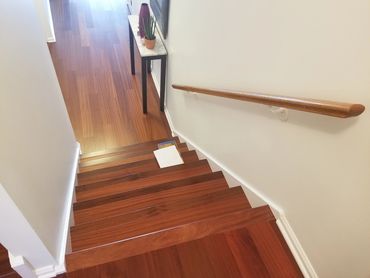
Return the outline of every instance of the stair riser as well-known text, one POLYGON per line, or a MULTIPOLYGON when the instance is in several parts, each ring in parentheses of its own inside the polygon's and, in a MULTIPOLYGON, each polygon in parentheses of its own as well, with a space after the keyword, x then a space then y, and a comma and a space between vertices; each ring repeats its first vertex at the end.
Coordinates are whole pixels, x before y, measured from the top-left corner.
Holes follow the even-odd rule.
POLYGON ((155 207, 149 207, 139 211, 91 223, 87 225, 74 226, 71 231, 72 245, 72 250, 75 251, 96 246, 102 244, 107 244, 115 241, 148 234, 159 230, 182 225, 210 217, 214 217, 220 214, 250 208, 243 192, 240 188, 234 188, 192 198, 187 198, 179 200, 171 200, 171 202, 163 203, 159 206, 155 207))
POLYGON ((222 179, 216 180, 185 186, 178 188, 169 189, 158 193, 143 195, 132 198, 119 201, 112 203, 110 202, 105 204, 92 207, 87 209, 75 210, 75 226, 85 223, 95 221, 102 218, 115 216, 128 213, 135 210, 142 209, 149 206, 157 206, 164 200, 172 198, 188 198, 188 196, 196 197, 205 194, 227 189, 228 187, 226 182, 223 178, 222 179))
POLYGON ((76 193, 77 201, 82 201, 91 200, 97 198, 130 191, 151 186, 158 184, 174 181, 188 177, 192 177, 212 172, 206 161, 198 161, 195 166, 191 165, 181 165, 182 167, 175 168, 168 170, 159 171, 157 175, 134 179, 108 185, 94 185, 80 186, 76 188, 76 193))
POLYGON ((167 139, 161 139, 149 142, 136 144, 137 145, 132 145, 120 148, 107 150, 99 152, 96 152, 88 154, 83 154, 79 157, 81 162, 85 162, 90 160, 102 158, 111 156, 112 155, 122 154, 131 152, 135 152, 145 150, 153 150, 157 149, 159 143, 166 141, 172 140, 176 140, 175 141, 178 146, 180 142, 177 136, 173 138, 167 139))
MULTIPOLYGON (((93 183, 105 181, 117 178, 142 172, 155 170, 160 169, 156 160, 152 159, 118 166, 110 168, 106 168, 102 170, 98 170, 89 172, 86 172, 78 174, 78 185, 81 186, 93 183)), ((197 154, 193 151, 188 151, 181 154, 184 161, 184 163, 188 163, 193 162, 198 160, 197 154)))
POLYGON ((143 237, 132 238, 131 240, 123 241, 91 249, 73 253, 66 257, 67 269, 69 272, 84 268, 141 254, 154 250, 171 246, 193 240, 205 237, 209 235, 223 232, 228 230, 251 226, 262 221, 272 221, 274 218, 270 210, 266 206, 261 208, 251 209, 221 215, 201 221, 190 223, 170 229, 161 231, 157 233, 149 234, 143 237))
MULTIPOLYGON (((144 160, 153 159, 154 155, 153 151, 144 151, 140 152, 132 153, 110 157, 92 160, 85 162, 79 164, 79 173, 83 173, 89 171, 110 167, 122 164, 135 162, 144 160)), ((178 147, 179 152, 183 152, 188 151, 187 145, 181 143, 178 147)))
POLYGON ((149 187, 143 188, 121 193, 85 201, 78 201, 74 203, 74 210, 76 211, 100 205, 103 205, 109 202, 116 202, 128 199, 146 195, 151 194, 156 194, 163 191, 167 190, 171 190, 182 187, 205 182, 209 182, 220 179, 225 179, 223 174, 220 170, 219 172, 213 172, 202 175, 187 178, 160 184, 149 187))

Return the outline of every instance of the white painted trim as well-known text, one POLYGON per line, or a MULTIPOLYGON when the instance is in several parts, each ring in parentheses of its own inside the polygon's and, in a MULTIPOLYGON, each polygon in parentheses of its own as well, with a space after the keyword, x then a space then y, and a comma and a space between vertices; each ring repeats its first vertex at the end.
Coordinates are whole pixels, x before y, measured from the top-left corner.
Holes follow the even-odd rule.
POLYGON ((55 35, 53 36, 51 36, 47 38, 47 43, 55 43, 56 42, 56 38, 55 35))
POLYGON ((253 186, 245 181, 221 162, 216 159, 180 132, 174 128, 170 114, 166 108, 166 116, 169 123, 171 122, 170 126, 173 134, 179 136, 179 138, 190 146, 188 147, 196 150, 200 157, 206 158, 210 163, 212 170, 222 170, 226 178, 230 178, 235 180, 239 184, 246 189, 248 196, 257 199, 256 203, 264 204, 268 204, 273 212, 277 220, 277 224, 293 255, 305 278, 318 278, 318 276, 314 269, 303 248, 288 221, 283 210, 270 199, 259 191, 253 186))
POLYGON ((50 4, 50 0, 44 0, 45 2, 45 7, 47 15, 48 27, 49 30, 48 31, 47 42, 52 43, 56 42, 56 38, 54 28, 54 24, 53 22, 51 9, 50 4))
POLYGON ((22 277, 25 278, 37 278, 37 276, 34 271, 33 268, 25 258, 21 256, 14 256, 9 252, 8 251, 8 255, 11 267, 22 277))
POLYGON ((305 252, 288 221, 284 213, 282 212, 277 220, 277 224, 282 234, 296 261, 304 276, 308 278, 317 278, 318 276, 314 269, 305 252))
POLYGON ((73 203, 75 192, 75 187, 77 180, 78 166, 80 154, 80 146, 79 142, 76 142, 76 146, 75 155, 72 168, 72 171, 70 175, 69 185, 68 192, 65 205, 64 218, 63 232, 62 237, 60 252, 58 260, 58 264, 54 268, 54 273, 58 274, 66 272, 65 262, 65 258, 68 242, 70 227, 74 222, 72 212, 73 214, 73 203))

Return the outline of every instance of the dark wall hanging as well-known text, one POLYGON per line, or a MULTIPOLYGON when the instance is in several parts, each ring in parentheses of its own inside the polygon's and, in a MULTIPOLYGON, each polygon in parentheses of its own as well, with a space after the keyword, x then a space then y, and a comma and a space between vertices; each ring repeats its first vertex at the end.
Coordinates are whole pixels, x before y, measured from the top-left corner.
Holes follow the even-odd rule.
POLYGON ((150 0, 150 5, 155 16, 159 27, 165 39, 167 36, 168 28, 169 8, 169 4, 170 0, 150 0))

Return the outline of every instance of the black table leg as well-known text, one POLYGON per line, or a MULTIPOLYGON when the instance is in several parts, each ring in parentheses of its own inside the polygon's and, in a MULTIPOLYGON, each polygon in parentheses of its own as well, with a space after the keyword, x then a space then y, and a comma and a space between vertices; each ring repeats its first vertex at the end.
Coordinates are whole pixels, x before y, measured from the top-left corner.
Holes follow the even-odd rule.
POLYGON ((148 63, 147 59, 142 58, 141 61, 142 69, 141 74, 142 72, 142 95, 143 113, 147 114, 147 63, 148 63))
POLYGON ((160 93, 160 111, 164 111, 165 93, 165 89, 166 71, 166 62, 167 58, 168 57, 165 56, 161 57, 161 68, 160 93))
POLYGON ((130 55, 131 67, 131 71, 132 75, 135 75, 135 66, 134 49, 134 39, 132 31, 129 25, 129 32, 130 48, 130 55))
POLYGON ((147 63, 147 73, 150 74, 151 74, 151 60, 148 60, 147 63))

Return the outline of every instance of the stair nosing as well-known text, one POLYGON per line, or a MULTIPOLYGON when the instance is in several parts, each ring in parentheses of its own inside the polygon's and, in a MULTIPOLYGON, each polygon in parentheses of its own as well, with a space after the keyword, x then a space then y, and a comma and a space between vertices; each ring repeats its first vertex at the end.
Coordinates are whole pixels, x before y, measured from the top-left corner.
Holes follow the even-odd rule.
POLYGON ((180 143, 178 136, 173 137, 158 139, 157 140, 144 142, 120 147, 109 149, 93 152, 86 153, 82 153, 80 156, 80 160, 88 159, 97 156, 101 156, 117 152, 124 152, 124 149, 127 148, 136 147, 150 143, 157 144, 161 142, 174 140, 180 143))
MULTIPOLYGON (((86 161, 81 161, 80 159, 79 166, 82 169, 90 167, 98 166, 99 165, 103 165, 110 162, 114 161, 116 160, 109 161, 108 160, 114 157, 118 157, 122 159, 123 157, 126 159, 137 157, 141 155, 151 154, 155 149, 151 150, 135 150, 131 152, 127 152, 117 153, 109 157, 104 157, 93 159, 86 161), (107 161, 100 161, 96 162, 96 160, 107 160, 107 161)), ((181 143, 177 145, 177 147, 181 153, 182 148, 188 149, 186 143, 181 143)))
MULTIPOLYGON (((85 249, 81 247, 77 247, 74 243, 83 235, 84 230, 93 231, 93 233, 88 236, 92 236, 95 233, 100 233, 100 238, 95 234, 94 238, 104 242, 104 237, 101 233, 107 233, 116 231, 121 229, 122 225, 126 225, 129 229, 131 233, 138 233, 138 231, 132 226, 135 221, 142 224, 146 223, 145 220, 149 217, 158 221, 155 226, 146 227, 145 225, 139 229, 141 229, 140 233, 145 233, 145 234, 153 232, 159 227, 163 228, 167 225, 182 225, 188 222, 183 222, 185 221, 193 222, 199 219, 205 219, 214 216, 211 211, 207 211, 207 215, 187 215, 187 218, 182 217, 181 219, 177 218, 178 216, 177 212, 179 208, 169 210, 162 213, 159 205, 142 208, 131 212, 100 220, 95 222, 82 224, 78 226, 72 227, 71 231, 72 249, 76 250, 85 249), (129 218, 128 222, 115 222, 115 225, 106 225, 108 221, 122 220, 122 217, 129 218), (170 214, 173 223, 166 223, 170 214), (147 213, 151 211, 156 212, 155 216, 147 213), (161 222, 163 216, 168 218, 163 222, 161 222), (140 219, 136 217, 140 215, 140 219), (100 225, 99 229, 96 228, 100 225)), ((223 202, 223 200, 237 200, 240 198, 245 198, 244 192, 241 187, 234 187, 234 188, 222 190, 199 196, 196 197, 197 201, 195 206, 198 210, 202 207, 212 204, 219 204, 223 202)), ((250 208, 248 201, 246 199, 245 201, 240 199, 237 204, 231 203, 227 206, 228 212, 241 209, 241 206, 246 206, 243 208, 250 208)), ((192 210, 194 206, 194 202, 190 207, 185 204, 189 198, 184 198, 182 201, 183 210, 192 210)), ((177 200, 172 200, 166 204, 166 209, 171 208, 177 200)))
POLYGON ((208 161, 205 159, 199 160, 193 162, 187 163, 182 164, 165 168, 161 168, 150 171, 146 171, 127 175, 128 176, 119 177, 109 180, 86 184, 75 187, 76 193, 102 187, 129 181, 138 180, 144 178, 150 177, 153 173, 157 174, 158 173, 163 173, 175 171, 181 169, 190 169, 197 166, 209 166, 208 161))
POLYGON ((89 267, 101 263, 112 261, 112 257, 116 260, 117 258, 115 249, 120 250, 126 250, 126 254, 119 251, 120 259, 142 254, 148 252, 205 237, 210 235, 224 232, 233 229, 237 229, 243 227, 250 226, 263 221, 271 221, 276 220, 268 206, 260 206, 262 207, 254 208, 242 209, 218 215, 205 219, 198 220, 198 221, 172 227, 170 229, 158 231, 157 233, 145 234, 145 236, 150 236, 149 240, 153 242, 158 242, 157 245, 161 244, 159 247, 150 245, 149 249, 145 243, 139 241, 146 238, 143 236, 134 237, 97 246, 74 251, 71 254, 67 255, 66 262, 68 271, 73 271, 81 268, 81 259, 83 263, 83 268, 89 267), (200 230, 194 237, 194 233, 190 239, 187 232, 187 237, 181 237, 171 238, 165 231, 171 231, 183 234, 183 230, 189 229, 189 226, 199 225, 200 230), (216 227, 210 226, 210 222, 217 223, 224 223, 222 220, 228 221, 230 219, 234 220, 236 218, 239 222, 231 224, 229 223, 226 225, 220 224, 216 227), (169 238, 172 240, 165 240, 164 243, 159 243, 161 238, 169 238), (127 245, 123 246, 123 244, 128 244, 135 245, 135 248, 127 248, 127 245), (103 252, 103 256, 94 257, 97 252, 103 252), (208 227, 207 231, 204 229, 204 225, 208 227), (107 256, 107 251, 112 253, 107 256), (236 216, 240 216, 240 218, 234 217, 236 216), (75 262, 77 256, 78 261, 75 262), (93 257, 93 261, 89 259, 93 257), (88 261, 84 261, 84 259, 88 259, 88 261))
MULTIPOLYGON (((153 161, 157 162, 155 158, 152 158, 148 159, 121 164, 119 165, 111 166, 104 168, 96 169, 89 171, 82 172, 77 174, 78 179, 83 178, 86 176, 96 175, 109 173, 109 172, 122 170, 128 168, 139 166, 142 164, 152 163, 153 161)), ((179 152, 183 155, 192 155, 197 153, 193 150, 185 150, 187 151, 179 152)), ((185 160, 184 163, 186 163, 185 160)), ((79 186, 81 185, 76 185, 79 186)))
MULTIPOLYGON (((192 177, 187 177, 180 180, 167 182, 154 185, 150 187, 139 188, 131 191, 127 191, 123 192, 96 198, 96 199, 85 200, 76 202, 73 206, 74 211, 77 211, 87 209, 105 204, 112 202, 120 201, 131 198, 145 195, 150 194, 154 194, 157 192, 151 192, 153 188, 164 187, 164 189, 159 191, 160 192, 171 189, 175 188, 179 188, 184 186, 197 184, 211 180, 224 179, 224 174, 220 171, 216 172, 213 172, 192 177), (98 203, 90 206, 82 205, 95 202, 100 199, 98 203), (182 182, 181 185, 174 187, 170 186, 177 182, 182 182), (208 180, 202 180, 206 178, 208 180), (116 197, 113 200, 112 197, 116 197)), ((226 185, 227 183, 225 179, 226 185)))

